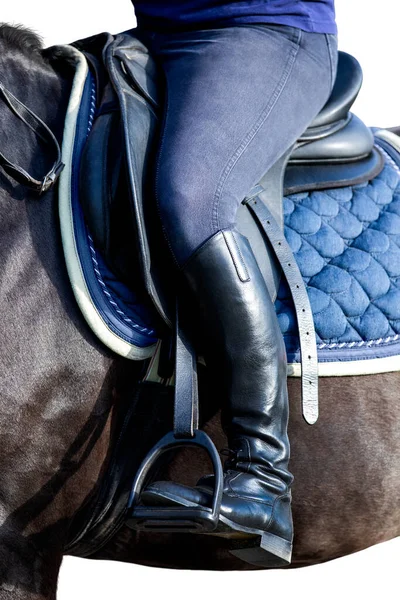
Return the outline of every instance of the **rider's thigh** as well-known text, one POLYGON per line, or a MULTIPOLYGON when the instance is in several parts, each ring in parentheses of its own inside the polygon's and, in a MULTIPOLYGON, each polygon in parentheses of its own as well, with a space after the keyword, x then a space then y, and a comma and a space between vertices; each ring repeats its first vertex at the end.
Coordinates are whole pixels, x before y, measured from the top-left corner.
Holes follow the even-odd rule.
POLYGON ((296 27, 262 25, 247 27, 240 26, 152 36, 152 51, 164 70, 166 82, 166 97, 155 170, 155 194, 164 232, 172 252, 180 263, 218 229, 235 225, 237 207, 244 197, 270 167, 302 133, 329 97, 332 79, 330 55, 324 34, 309 34, 296 27))
MULTIPOLYGON (((337 60, 337 44, 335 49, 336 36, 332 36, 328 43, 327 34, 313 33, 302 31, 298 43, 298 48, 290 69, 275 94, 274 101, 270 102, 266 110, 255 119, 250 130, 251 134, 247 133, 233 152, 227 164, 228 168, 217 185, 217 193, 214 198, 213 215, 213 226, 217 229, 236 225, 236 212, 240 202, 269 169, 302 134, 322 108, 330 96, 336 74, 337 60)), ((268 25, 264 28, 268 35, 271 28, 277 27, 268 25)), ((259 84, 260 88, 264 80, 261 76, 259 84)))

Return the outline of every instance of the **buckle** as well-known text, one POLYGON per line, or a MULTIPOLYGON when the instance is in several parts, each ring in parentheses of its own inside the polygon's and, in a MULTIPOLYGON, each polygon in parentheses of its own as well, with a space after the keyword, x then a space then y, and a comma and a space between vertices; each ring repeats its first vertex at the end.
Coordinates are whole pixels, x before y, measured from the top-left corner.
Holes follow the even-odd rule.
POLYGON ((43 194, 51 188, 57 180, 59 176, 65 165, 61 162, 55 167, 45 176, 43 180, 39 191, 39 195, 43 194))

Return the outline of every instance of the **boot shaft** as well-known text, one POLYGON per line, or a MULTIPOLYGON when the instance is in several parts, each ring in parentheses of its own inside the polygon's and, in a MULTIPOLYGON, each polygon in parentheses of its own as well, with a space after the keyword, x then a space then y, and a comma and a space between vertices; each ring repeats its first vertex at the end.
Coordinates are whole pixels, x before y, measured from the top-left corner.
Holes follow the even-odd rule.
POLYGON ((287 373, 286 350, 273 305, 266 285, 247 238, 233 228, 218 232, 203 244, 192 256, 183 269, 183 274, 194 297, 193 301, 198 305, 203 332, 204 355, 207 366, 222 395, 222 424, 228 438, 230 448, 235 451, 236 457, 227 464, 241 471, 254 472, 255 476, 270 479, 273 487, 290 485, 293 478, 287 469, 290 453, 287 432, 289 408, 286 377, 287 373))

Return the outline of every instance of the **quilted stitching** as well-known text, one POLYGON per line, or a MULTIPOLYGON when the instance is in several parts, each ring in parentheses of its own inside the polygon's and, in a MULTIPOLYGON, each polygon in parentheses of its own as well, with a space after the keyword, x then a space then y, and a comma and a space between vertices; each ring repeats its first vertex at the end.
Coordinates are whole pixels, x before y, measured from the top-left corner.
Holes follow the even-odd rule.
MULTIPOLYGON (((322 348, 329 344, 349 346, 363 342, 391 343, 400 333, 400 171, 385 152, 386 164, 379 176, 367 183, 343 188, 294 194, 284 198, 285 234, 294 254, 307 287, 314 316, 318 346, 322 348)), ((295 315, 286 282, 282 282, 275 305, 280 325, 285 338, 288 352, 296 352, 299 347, 295 315)))

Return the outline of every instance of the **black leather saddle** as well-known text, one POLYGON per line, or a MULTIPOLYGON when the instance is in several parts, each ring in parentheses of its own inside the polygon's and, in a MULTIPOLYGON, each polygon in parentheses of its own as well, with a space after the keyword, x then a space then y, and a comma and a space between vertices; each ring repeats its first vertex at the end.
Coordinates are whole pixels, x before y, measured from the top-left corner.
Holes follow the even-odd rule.
MULTIPOLYGON (((177 292, 179 281, 164 243, 154 210, 151 181, 164 95, 163 78, 147 49, 132 30, 115 36, 104 34, 73 43, 86 57, 96 81, 98 103, 94 122, 83 151, 81 162, 80 195, 87 223, 94 241, 112 270, 129 285, 133 272, 140 275, 144 290, 159 314, 161 338, 169 340, 165 347, 170 360, 159 363, 164 370, 175 370, 175 407, 174 430, 159 442, 144 461, 135 478, 129 503, 130 513, 129 524, 137 529, 209 531, 217 526, 222 489, 222 467, 214 444, 198 426, 198 408, 196 355, 188 332, 190 328, 181 298, 177 292), (212 507, 162 508, 140 506, 141 495, 160 456, 175 447, 189 444, 203 447, 210 455, 214 468, 216 485, 212 507)), ((243 200, 237 212, 238 229, 249 239, 271 295, 275 299, 281 275, 285 275, 292 293, 298 324, 301 354, 310 360, 302 364, 302 392, 303 414, 308 423, 314 423, 318 416, 318 367, 313 319, 304 283, 283 233, 283 195, 300 191, 348 186, 367 181, 377 175, 384 168, 381 154, 373 147, 373 136, 368 127, 349 111, 362 85, 362 70, 356 59, 347 53, 339 52, 337 78, 329 100, 298 141, 281 156, 243 200)))

